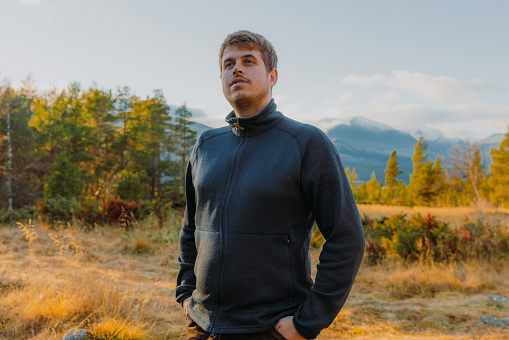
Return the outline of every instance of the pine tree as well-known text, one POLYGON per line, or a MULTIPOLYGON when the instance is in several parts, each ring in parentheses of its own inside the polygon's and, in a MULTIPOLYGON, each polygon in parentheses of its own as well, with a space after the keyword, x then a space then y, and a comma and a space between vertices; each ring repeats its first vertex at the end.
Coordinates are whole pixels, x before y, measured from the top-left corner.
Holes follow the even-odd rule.
POLYGON ((50 169, 50 174, 44 185, 44 196, 48 198, 58 198, 60 197, 68 199, 80 199, 83 192, 84 183, 80 175, 78 164, 71 162, 67 155, 58 155, 56 158, 50 169))
POLYGON ((446 185, 445 176, 445 172, 442 166, 442 157, 437 156, 431 170, 430 179, 429 178, 430 183, 429 198, 428 204, 434 202, 438 205, 441 204, 440 200, 440 196, 441 192, 445 189, 446 185))
POLYGON ((381 183, 380 183, 376 180, 376 176, 375 171, 373 171, 371 177, 370 182, 369 180, 366 184, 367 196, 367 203, 379 203, 380 198, 381 194, 381 183))
POLYGON ((354 194, 357 203, 368 203, 368 192, 366 182, 363 182, 357 186, 355 191, 354 194))
POLYGON ((114 115, 114 100, 111 93, 92 88, 82 95, 84 113, 87 122, 87 126, 92 127, 91 137, 94 142, 89 145, 87 152, 91 157, 84 167, 90 180, 85 190, 85 195, 89 197, 102 198, 104 205, 107 198, 109 197, 113 182, 116 176, 121 170, 119 155, 114 148, 118 134, 116 124, 119 120, 118 116, 114 115))
POLYGON ((413 164, 413 172, 410 177, 409 191, 413 198, 413 203, 415 204, 429 206, 433 198, 433 191, 431 187, 432 183, 432 176, 433 166, 432 162, 427 159, 427 145, 422 137, 420 137, 419 141, 414 147, 415 152, 412 158, 413 164))
POLYGON ((347 178, 348 178, 351 189, 355 196, 357 200, 357 198, 356 194, 357 184, 359 180, 357 175, 356 172, 355 168, 354 167, 351 171, 348 166, 345 171, 347 178))
POLYGON ((507 207, 509 206, 509 129, 497 150, 496 146, 490 150, 492 161, 490 168, 492 175, 490 182, 493 187, 492 201, 498 205, 501 205, 507 207))
POLYGON ((170 126, 171 118, 169 114, 170 108, 168 107, 161 91, 155 90, 153 98, 148 98, 145 100, 136 100, 132 105, 130 114, 131 118, 127 126, 129 133, 129 141, 128 168, 130 172, 138 176, 144 185, 149 188, 149 198, 153 200, 163 198, 166 194, 162 180, 172 166, 171 165, 172 161, 163 157, 171 151, 171 137, 170 126))
POLYGON ((35 150, 37 137, 34 129, 28 125, 33 113, 30 107, 34 94, 31 85, 31 79, 27 78, 20 89, 16 90, 9 86, 0 86, 0 187, 1 191, 0 200, 0 205, 7 206, 8 210, 20 208, 29 205, 33 205, 42 193, 42 188, 38 179, 38 155, 35 150))
POLYGON ((186 104, 184 104, 176 110, 174 114, 174 122, 172 126, 172 130, 173 134, 172 138, 173 146, 173 153, 178 157, 178 166, 176 170, 176 177, 178 181, 175 186, 183 199, 184 189, 185 172, 188 160, 193 147, 196 141, 196 132, 192 129, 193 121, 189 120, 192 116, 192 113, 187 109, 186 104))
POLYGON ((385 178, 385 187, 389 188, 393 188, 396 187, 398 182, 397 178, 401 173, 402 175, 402 171, 399 171, 397 160, 396 150, 393 150, 390 156, 385 172, 386 177, 385 178))
POLYGON ((399 170, 397 160, 396 150, 393 150, 390 156, 385 172, 385 185, 383 189, 383 193, 384 201, 393 205, 395 196, 396 190, 398 186, 400 181, 396 178, 403 172, 399 170))

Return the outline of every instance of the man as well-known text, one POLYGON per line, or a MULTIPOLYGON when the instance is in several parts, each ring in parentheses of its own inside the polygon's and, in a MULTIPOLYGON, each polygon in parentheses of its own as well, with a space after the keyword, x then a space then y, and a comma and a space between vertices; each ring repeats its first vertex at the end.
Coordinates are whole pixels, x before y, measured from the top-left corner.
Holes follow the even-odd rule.
POLYGON ((188 339, 315 339, 322 329, 331 324, 345 302, 361 262, 364 248, 362 225, 349 183, 336 150, 328 138, 317 128, 291 120, 277 111, 272 96, 272 88, 278 82, 277 57, 271 44, 260 35, 246 31, 239 31, 229 35, 222 44, 219 56, 223 93, 234 109, 225 119, 230 126, 204 132, 195 145, 186 172, 186 195, 187 205, 180 237, 179 266, 176 294, 178 302, 182 303, 189 324, 188 339), (309 251, 311 229, 315 220, 326 240, 323 247, 314 284, 310 274, 311 269, 309 251))

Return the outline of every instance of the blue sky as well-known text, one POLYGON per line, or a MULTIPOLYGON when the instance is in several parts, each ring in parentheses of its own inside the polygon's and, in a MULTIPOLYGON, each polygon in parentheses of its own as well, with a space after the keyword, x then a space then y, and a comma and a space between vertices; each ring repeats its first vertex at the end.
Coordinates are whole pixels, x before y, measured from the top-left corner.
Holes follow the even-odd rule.
POLYGON ((506 133, 509 125, 509 0, 401 1, 388 0, 356 1, 215 1, 193 0, 186 1, 40 0, 0 0, 0 77, 16 85, 30 73, 40 88, 63 87, 76 80, 85 89, 95 83, 106 90, 128 85, 140 96, 150 95, 154 89, 162 89, 172 108, 185 102, 194 111, 196 120, 212 126, 224 125, 223 117, 232 109, 222 95, 218 66, 218 48, 227 34, 240 29, 250 30, 266 36, 275 46, 279 59, 279 81, 273 92, 279 108, 286 116, 326 128, 359 115, 406 131, 422 128, 439 129, 445 136, 477 140, 495 133, 506 133))

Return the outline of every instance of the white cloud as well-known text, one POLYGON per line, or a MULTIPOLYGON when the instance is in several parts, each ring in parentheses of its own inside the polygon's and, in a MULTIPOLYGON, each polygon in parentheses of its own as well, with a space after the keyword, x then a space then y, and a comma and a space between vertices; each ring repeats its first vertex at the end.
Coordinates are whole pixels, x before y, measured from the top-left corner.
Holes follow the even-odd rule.
POLYGON ((412 94, 427 100, 437 101, 464 100, 472 97, 465 84, 464 84, 453 77, 447 76, 433 76, 417 72, 403 71, 393 71, 391 77, 385 80, 384 85, 412 94))
POLYGON ((485 125, 495 128, 503 129, 509 125, 509 106, 497 105, 490 105, 483 103, 474 102, 465 104, 457 105, 451 108, 450 111, 456 114, 458 120, 474 120, 481 122, 485 125))
POLYGON ((368 87, 373 86, 381 82, 385 77, 384 75, 380 74, 375 74, 367 76, 359 76, 354 74, 350 74, 340 80, 340 83, 346 85, 355 86, 368 87))
POLYGON ((377 74, 362 76, 351 74, 339 80, 341 84, 350 86, 371 87, 378 85, 386 86, 393 90, 388 100, 394 100, 397 96, 394 90, 408 93, 425 100, 436 101, 446 101, 463 100, 471 98, 472 94, 469 88, 476 88, 486 86, 481 80, 477 78, 464 82, 462 82, 451 76, 435 76, 417 72, 413 72, 405 70, 395 70, 389 75, 377 74))

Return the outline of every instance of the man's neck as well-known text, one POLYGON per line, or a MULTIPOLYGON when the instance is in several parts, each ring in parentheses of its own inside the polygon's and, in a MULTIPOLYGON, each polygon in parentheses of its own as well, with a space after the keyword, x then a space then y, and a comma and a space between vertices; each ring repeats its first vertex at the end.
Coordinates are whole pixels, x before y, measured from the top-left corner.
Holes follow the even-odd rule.
POLYGON ((271 97, 270 97, 266 100, 257 102, 260 104, 256 105, 251 105, 248 107, 234 107, 235 116, 239 118, 246 118, 254 116, 261 112, 270 102, 271 101, 271 97))

